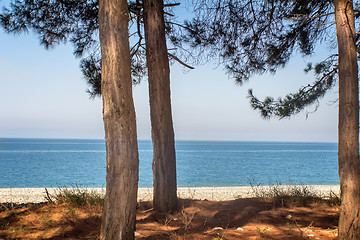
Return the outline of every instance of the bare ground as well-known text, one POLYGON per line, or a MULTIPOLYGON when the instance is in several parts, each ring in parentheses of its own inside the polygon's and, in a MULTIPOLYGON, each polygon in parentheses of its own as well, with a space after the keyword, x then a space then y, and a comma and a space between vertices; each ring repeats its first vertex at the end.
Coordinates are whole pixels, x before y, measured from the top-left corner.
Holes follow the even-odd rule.
MULTIPOLYGON (((326 201, 305 203, 292 205, 255 198, 242 198, 230 201, 180 200, 180 210, 173 214, 158 214, 152 210, 152 205, 150 201, 140 202, 138 207, 136 231, 136 239, 208 239, 212 240, 261 239, 337 239, 337 228, 339 213, 339 206, 333 205, 326 201)), ((49 204, 41 206, 33 206, 21 209, 3 210, 0 214, 0 240, 7 239, 99 239, 101 219, 101 206, 76 207, 67 203, 62 204, 49 204)))

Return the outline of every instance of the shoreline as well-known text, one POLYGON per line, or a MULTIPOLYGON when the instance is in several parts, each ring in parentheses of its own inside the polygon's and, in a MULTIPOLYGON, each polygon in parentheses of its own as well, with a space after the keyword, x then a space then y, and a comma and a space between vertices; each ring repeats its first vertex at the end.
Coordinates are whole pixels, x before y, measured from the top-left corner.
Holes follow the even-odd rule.
MULTIPOLYGON (((340 185, 275 185, 273 186, 263 186, 253 187, 249 186, 229 187, 178 187, 177 192, 179 198, 186 198, 202 200, 217 201, 221 201, 234 200, 240 198, 247 198, 255 196, 255 191, 257 190, 261 191, 268 190, 274 187, 278 187, 282 189, 286 189, 294 187, 300 188, 305 187, 312 192, 325 197, 329 196, 331 192, 339 196, 340 190, 340 185)), ((0 203, 33 203, 46 202, 45 197, 46 195, 45 188, 0 188, 0 203)), ((153 188, 138 188, 138 201, 152 201, 153 188)), ((96 192, 101 194, 105 194, 105 188, 80 188, 96 192)), ((47 188, 50 195, 54 195, 58 190, 60 188, 47 188)))

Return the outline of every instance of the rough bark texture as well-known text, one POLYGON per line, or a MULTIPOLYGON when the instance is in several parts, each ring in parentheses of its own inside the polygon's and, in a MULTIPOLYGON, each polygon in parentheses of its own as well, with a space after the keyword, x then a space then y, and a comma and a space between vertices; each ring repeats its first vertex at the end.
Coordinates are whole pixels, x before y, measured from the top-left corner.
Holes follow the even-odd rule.
POLYGON ((334 0, 335 10, 335 17, 339 59, 339 119, 338 148, 339 171, 341 194, 341 207, 339 223, 339 238, 343 240, 360 239, 360 171, 359 148, 359 109, 358 86, 358 70, 355 41, 354 14, 352 1, 344 0, 334 0))
POLYGON ((136 217, 137 191, 139 162, 136 129, 136 120, 132 94, 132 88, 128 31, 128 8, 126 0, 100 0, 99 7, 100 38, 102 58, 102 81, 103 113, 107 154, 106 165, 106 192, 101 231, 101 239, 115 240, 119 239, 128 240, 134 239, 135 223, 136 217))
POLYGON ((152 131, 153 153, 153 168, 154 190, 154 209, 160 212, 171 212, 177 209, 177 193, 176 170, 175 142, 171 110, 170 87, 170 73, 169 62, 166 43, 163 4, 163 0, 144 0, 144 22, 148 76, 149 86, 150 108, 152 131))

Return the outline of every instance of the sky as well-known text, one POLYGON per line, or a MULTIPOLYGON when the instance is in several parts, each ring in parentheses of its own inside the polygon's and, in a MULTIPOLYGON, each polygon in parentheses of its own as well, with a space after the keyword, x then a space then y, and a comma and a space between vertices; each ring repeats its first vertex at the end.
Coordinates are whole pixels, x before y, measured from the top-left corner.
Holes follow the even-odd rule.
MULTIPOLYGON (((173 120, 176 140, 254 141, 290 141, 313 142, 337 142, 337 104, 332 104, 337 98, 336 87, 322 99, 316 112, 307 115, 305 111, 311 112, 314 108, 310 107, 303 112, 289 119, 279 120, 275 119, 267 120, 262 119, 259 113, 251 109, 247 95, 248 89, 252 88, 255 94, 261 98, 267 96, 280 97, 314 81, 313 75, 304 73, 307 62, 317 62, 328 55, 329 49, 325 46, 319 46, 312 57, 304 59, 298 56, 294 57, 284 70, 280 70, 274 75, 268 74, 252 77, 248 83, 240 86, 227 76, 222 66, 218 66, 214 63, 198 66, 193 70, 184 69, 180 64, 176 63, 171 66, 171 91, 173 120)), ((31 33, 19 36, 6 33, 0 28, 0 83, 1 87, 0 102, 0 138, 59 138, 104 139, 104 133, 102 115, 102 102, 100 98, 90 99, 86 91, 88 87, 82 76, 79 66, 79 60, 72 55, 73 49, 70 43, 47 50, 40 46, 38 38, 31 33)), ((137 121, 138 139, 151 139, 151 130, 147 81, 143 81, 140 85, 134 86, 133 91, 137 121)), ((0 6, 7 2, 2 0, 0 6)))

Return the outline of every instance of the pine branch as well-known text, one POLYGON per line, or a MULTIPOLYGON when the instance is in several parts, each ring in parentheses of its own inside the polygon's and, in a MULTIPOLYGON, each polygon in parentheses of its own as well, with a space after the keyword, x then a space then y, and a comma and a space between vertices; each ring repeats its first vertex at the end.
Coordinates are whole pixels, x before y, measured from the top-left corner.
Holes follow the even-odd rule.
POLYGON ((163 7, 170 7, 179 6, 182 4, 180 3, 174 3, 172 4, 164 4, 163 7))
POLYGON ((337 65, 334 63, 337 62, 337 55, 333 55, 329 57, 329 58, 318 64, 313 68, 310 63, 304 72, 309 72, 310 70, 314 70, 315 75, 318 75, 317 80, 311 85, 309 84, 300 88, 297 93, 291 93, 282 98, 275 101, 272 97, 267 97, 262 101, 255 97, 251 88, 249 91, 249 95, 251 107, 255 110, 259 110, 263 118, 277 117, 280 119, 288 117, 298 113, 306 107, 315 103, 316 104, 315 108, 315 112, 318 106, 318 102, 319 98, 323 97, 327 91, 333 87, 336 81, 337 71, 337 65))
POLYGON ((174 17, 176 16, 172 14, 167 12, 164 12, 164 14, 170 16, 170 17, 174 17))
POLYGON ((334 14, 334 12, 332 12, 330 13, 325 14, 309 17, 295 17, 297 15, 304 16, 306 15, 300 14, 295 14, 294 17, 288 18, 285 18, 285 20, 296 21, 306 20, 319 18, 327 16, 334 14))
POLYGON ((186 26, 182 25, 178 23, 172 22, 167 21, 166 23, 178 26, 185 29, 189 31, 194 31, 192 29, 186 26))
POLYGON ((184 66, 190 69, 194 69, 194 67, 193 67, 189 65, 188 65, 182 61, 177 57, 174 55, 170 53, 167 54, 171 57, 171 58, 175 60, 184 66))

